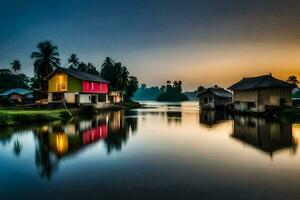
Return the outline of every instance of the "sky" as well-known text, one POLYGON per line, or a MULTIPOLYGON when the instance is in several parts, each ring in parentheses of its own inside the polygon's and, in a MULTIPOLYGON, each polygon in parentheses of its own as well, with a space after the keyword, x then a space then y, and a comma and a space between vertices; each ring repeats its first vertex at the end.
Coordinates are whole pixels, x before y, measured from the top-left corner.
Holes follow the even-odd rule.
POLYGON ((276 78, 285 79, 290 75, 300 76, 300 0, 172 0, 42 0, 0 0, 0 68, 8 68, 11 61, 19 58, 23 67, 22 72, 33 76, 33 61, 30 56, 40 41, 51 40, 58 48, 60 55, 62 67, 67 64, 67 58, 73 53, 77 54, 82 62, 91 62, 100 69, 103 60, 108 56, 123 63, 133 75, 137 76, 140 82, 152 86, 164 84, 168 80, 182 80, 184 90, 194 90, 200 85, 208 87, 216 84, 223 87, 227 87, 244 77, 253 76, 272 73, 276 78))

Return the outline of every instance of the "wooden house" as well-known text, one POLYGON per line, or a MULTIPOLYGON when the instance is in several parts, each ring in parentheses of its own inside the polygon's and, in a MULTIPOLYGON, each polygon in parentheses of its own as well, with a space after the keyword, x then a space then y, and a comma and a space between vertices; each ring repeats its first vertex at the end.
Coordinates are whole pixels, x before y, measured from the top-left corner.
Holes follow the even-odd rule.
POLYGON ((68 69, 64 68, 58 68, 46 78, 48 81, 48 102, 51 103, 65 101, 66 103, 79 105, 82 104, 93 104, 97 107, 100 107, 104 105, 104 103, 108 102, 108 82, 101 77, 96 75, 75 70, 68 69))
POLYGON ((211 110, 220 109, 224 108, 225 105, 232 102, 232 94, 228 91, 222 88, 216 87, 212 87, 214 88, 208 88, 204 90, 198 95, 199 101, 199 105, 202 110, 211 110))
POLYGON ((29 104, 34 103, 35 99, 35 93, 33 90, 20 88, 12 88, 14 89, 10 89, 0 94, 0 98, 1 104, 6 105, 14 105, 29 104))
POLYGON ((256 77, 244 78, 240 81, 228 88, 233 91, 233 96, 234 110, 238 111, 247 112, 265 112, 269 108, 281 106, 292 106, 292 90, 294 85, 284 81, 275 78, 271 75, 265 75, 256 77))

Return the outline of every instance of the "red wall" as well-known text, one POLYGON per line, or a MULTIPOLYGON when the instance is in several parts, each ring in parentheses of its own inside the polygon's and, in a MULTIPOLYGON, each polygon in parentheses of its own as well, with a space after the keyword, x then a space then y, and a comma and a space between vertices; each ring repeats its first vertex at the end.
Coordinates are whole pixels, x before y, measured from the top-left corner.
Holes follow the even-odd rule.
POLYGON ((93 82, 93 90, 92 87, 92 82, 87 81, 83 81, 82 83, 83 88, 83 92, 90 93, 100 93, 104 94, 108 93, 108 84, 106 83, 93 82))

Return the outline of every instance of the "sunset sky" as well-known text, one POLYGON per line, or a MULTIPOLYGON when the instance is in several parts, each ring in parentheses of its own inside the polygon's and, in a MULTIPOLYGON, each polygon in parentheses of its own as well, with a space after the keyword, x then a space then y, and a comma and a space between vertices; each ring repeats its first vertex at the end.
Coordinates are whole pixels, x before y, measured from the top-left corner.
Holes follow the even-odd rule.
POLYGON ((194 90, 198 85, 209 86, 216 84, 226 87, 246 76, 252 76, 271 73, 278 78, 284 79, 293 74, 300 77, 300 0, 109 0, 105 1, 95 0, 75 0, 71 1, 63 0, 0 0, 0 68, 8 68, 10 62, 14 59, 19 59, 23 66, 23 73, 33 76, 33 68, 30 56, 31 52, 36 50, 36 43, 45 40, 50 40, 58 47, 63 67, 67 64, 67 59, 71 53, 76 53, 82 62, 91 62, 96 66, 100 67, 105 57, 109 56, 125 64, 132 73, 137 76, 141 83, 145 83, 150 86, 163 84, 167 80, 181 79, 185 90, 194 90))

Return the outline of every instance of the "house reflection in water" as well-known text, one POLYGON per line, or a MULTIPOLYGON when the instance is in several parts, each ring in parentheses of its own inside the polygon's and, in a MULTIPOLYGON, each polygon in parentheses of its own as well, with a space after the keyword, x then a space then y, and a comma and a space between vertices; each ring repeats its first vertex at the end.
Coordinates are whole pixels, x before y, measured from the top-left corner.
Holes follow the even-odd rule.
POLYGON ((114 150, 120 151, 123 145, 128 139, 130 134, 136 130, 137 124, 137 118, 125 118, 122 111, 118 112, 112 112, 101 114, 92 119, 82 119, 66 125, 59 124, 55 124, 51 126, 43 127, 36 131, 37 144, 36 149, 36 163, 42 177, 50 178, 52 174, 57 168, 59 160, 69 156, 75 155, 91 145, 100 141, 104 141, 108 154, 114 150))
POLYGON ((266 153, 272 157, 274 152, 285 149, 290 149, 294 153, 296 152, 297 142, 294 138, 292 132, 292 124, 276 121, 269 121, 263 118, 258 118, 246 116, 235 116, 234 123, 234 130, 231 136, 236 139, 252 146, 266 153))
POLYGON ((226 112, 211 110, 201 110, 199 114, 199 123, 202 124, 206 125, 210 127, 212 127, 212 126, 223 122, 230 119, 230 116, 225 113, 226 112))

